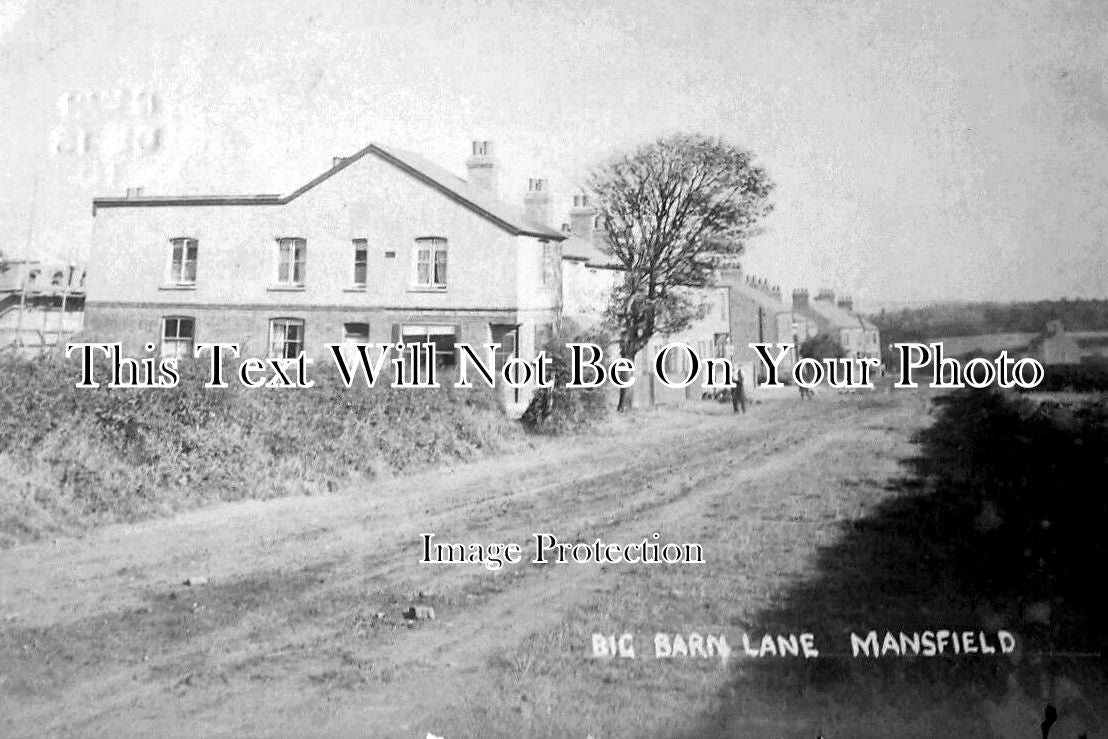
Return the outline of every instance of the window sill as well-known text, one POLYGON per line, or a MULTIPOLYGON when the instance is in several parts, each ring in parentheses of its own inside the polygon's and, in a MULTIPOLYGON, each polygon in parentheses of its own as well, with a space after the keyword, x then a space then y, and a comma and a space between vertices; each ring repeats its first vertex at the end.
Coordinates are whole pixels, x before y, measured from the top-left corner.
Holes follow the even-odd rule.
POLYGON ((414 285, 408 287, 408 292, 437 293, 444 293, 448 290, 446 286, 436 286, 414 285))
POLYGON ((305 292, 305 285, 269 285, 266 289, 271 292, 305 292))
POLYGON ((174 290, 181 291, 191 291, 196 289, 196 284, 179 284, 169 283, 160 285, 158 289, 170 291, 174 290))
POLYGON ((343 292, 350 292, 363 293, 368 292, 367 286, 351 286, 349 287, 343 288, 343 292))

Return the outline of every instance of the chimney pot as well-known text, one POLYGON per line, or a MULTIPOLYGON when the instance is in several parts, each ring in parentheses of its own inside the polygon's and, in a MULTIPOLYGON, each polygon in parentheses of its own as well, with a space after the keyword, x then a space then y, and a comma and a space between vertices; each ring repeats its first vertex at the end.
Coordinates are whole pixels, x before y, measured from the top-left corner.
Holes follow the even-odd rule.
POLYGON ((466 162, 469 182, 498 196, 498 183, 499 169, 498 162, 493 153, 493 141, 472 141, 472 155, 466 162))
POLYGON ((531 222, 543 225, 550 225, 550 202, 549 185, 548 181, 542 178, 529 178, 528 191, 524 197, 525 218, 531 222))
POLYGON ((587 194, 576 194, 573 198, 574 205, 570 212, 570 232, 576 237, 587 240, 592 240, 596 218, 596 210, 589 204, 587 194))

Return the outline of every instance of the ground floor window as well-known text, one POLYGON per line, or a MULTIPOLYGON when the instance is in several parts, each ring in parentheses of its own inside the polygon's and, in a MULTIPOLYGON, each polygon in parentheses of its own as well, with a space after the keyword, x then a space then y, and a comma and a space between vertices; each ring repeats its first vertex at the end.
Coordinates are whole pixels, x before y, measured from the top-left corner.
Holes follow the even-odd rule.
POLYGON ((343 324, 343 343, 356 344, 369 343, 369 324, 364 322, 348 322, 343 324))
POLYGON ((437 367, 455 367, 457 363, 455 344, 458 340, 456 326, 440 325, 403 325, 401 335, 401 343, 406 344, 433 344, 437 367))
MULTIPOLYGON (((498 374, 510 359, 518 355, 519 326, 514 324, 490 324, 490 335, 492 342, 500 345, 496 352, 496 369, 498 374)), ((512 395, 514 402, 519 402, 521 394, 519 388, 513 388, 512 395)), ((536 341, 538 338, 539 331, 536 326, 536 341)))
POLYGON ((187 358, 192 358, 195 338, 195 320, 191 317, 174 316, 163 318, 161 349, 162 357, 187 358))
POLYGON ((364 322, 347 322, 343 324, 342 343, 340 349, 341 353, 348 362, 355 362, 359 355, 355 345, 369 345, 369 324, 364 322))
POLYGON ((501 370, 507 361, 517 355, 518 335, 519 326, 511 324, 490 324, 490 334, 492 342, 500 345, 496 352, 496 367, 497 371, 501 370))
POLYGON ((270 347, 269 356, 273 358, 295 359, 304 351, 304 320, 289 318, 271 319, 270 326, 270 347))

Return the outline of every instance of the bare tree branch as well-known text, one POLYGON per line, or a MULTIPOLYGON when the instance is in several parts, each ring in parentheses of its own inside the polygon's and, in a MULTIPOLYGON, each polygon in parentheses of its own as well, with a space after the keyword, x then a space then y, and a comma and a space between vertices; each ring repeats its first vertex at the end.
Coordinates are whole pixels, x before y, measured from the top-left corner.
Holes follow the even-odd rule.
POLYGON ((621 356, 634 357, 655 335, 676 333, 704 314, 704 307, 691 290, 710 284, 713 272, 709 262, 703 258, 707 252, 737 255, 743 253, 747 239, 758 233, 761 220, 773 210, 768 198, 773 186, 765 171, 753 165, 753 155, 718 139, 694 134, 678 134, 658 140, 600 166, 593 172, 589 183, 598 201, 600 220, 607 236, 602 248, 614 257, 624 269, 624 278, 615 288, 606 314, 609 324, 619 333, 621 356))

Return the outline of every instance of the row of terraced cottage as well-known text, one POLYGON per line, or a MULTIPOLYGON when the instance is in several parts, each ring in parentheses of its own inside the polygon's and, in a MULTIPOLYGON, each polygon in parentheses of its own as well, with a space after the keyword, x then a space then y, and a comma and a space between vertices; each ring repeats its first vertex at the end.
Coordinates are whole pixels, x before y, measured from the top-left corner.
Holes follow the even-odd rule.
MULTIPOLYGON (((150 343, 167 355, 191 356, 196 342, 237 342, 246 356, 325 358, 327 344, 338 342, 432 342, 441 366, 456 365, 455 343, 500 343, 500 361, 512 355, 532 358, 565 320, 584 330, 598 324, 619 268, 599 247, 603 238, 586 195, 575 196, 567 224, 553 225, 549 184, 545 179, 532 179, 519 207, 498 198, 498 165, 490 142, 474 142, 465 180, 413 153, 373 144, 348 157, 336 157, 327 171, 288 195, 198 196, 153 197, 133 189, 124 197, 95 198, 93 239, 88 276, 86 328, 97 339, 123 342, 124 351, 139 356, 150 343)), ((666 341, 686 341, 702 356, 729 357, 753 370, 755 357, 746 344, 752 341, 791 341, 831 331, 852 354, 878 356, 880 346, 876 329, 826 292, 809 302, 807 292, 797 291, 788 307, 775 289, 734 269, 721 269, 717 286, 704 290, 709 312, 681 335, 657 338, 638 359, 637 402, 665 403, 701 396, 698 386, 678 391, 660 386, 648 372, 656 352, 666 341)), ((505 406, 518 413, 527 395, 504 388, 505 406)), ((682 370, 683 354, 671 353, 674 371, 682 370)))

